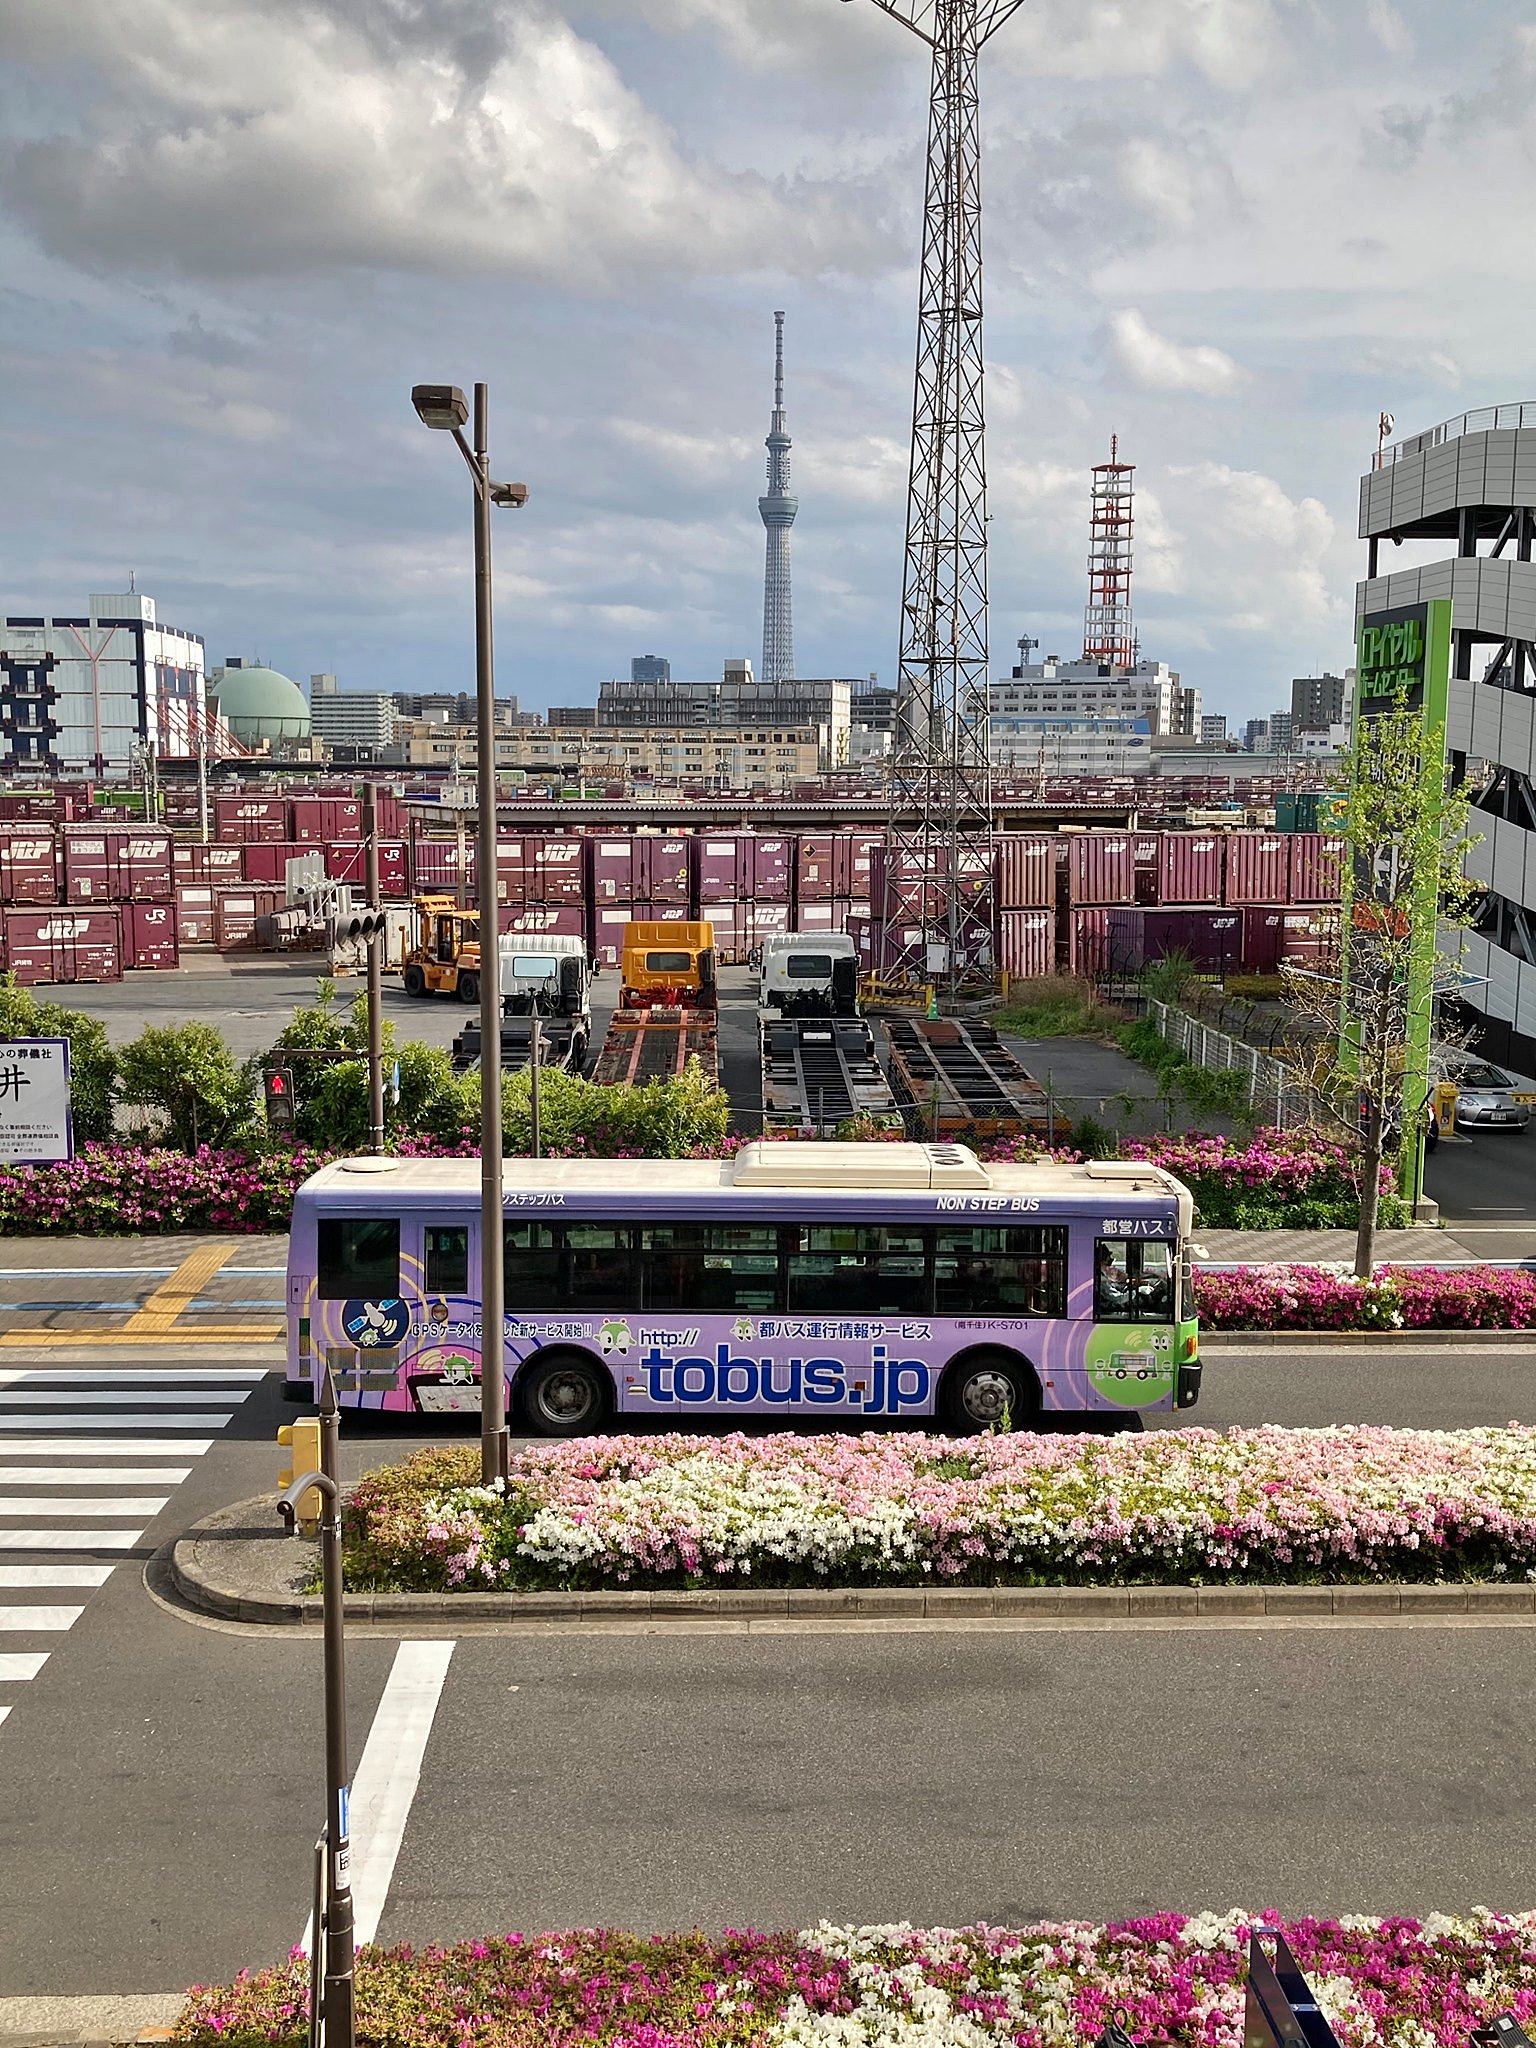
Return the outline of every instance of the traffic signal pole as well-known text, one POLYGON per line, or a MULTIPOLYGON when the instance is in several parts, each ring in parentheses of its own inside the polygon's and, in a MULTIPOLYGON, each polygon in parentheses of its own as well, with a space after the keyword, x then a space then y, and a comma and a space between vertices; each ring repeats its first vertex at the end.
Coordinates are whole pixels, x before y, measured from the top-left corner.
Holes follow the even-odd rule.
POLYGON ((382 1012, 382 974, 384 939, 379 866, 377 785, 372 780, 365 782, 363 790, 367 907, 381 919, 367 939, 366 964, 366 989, 370 1150, 376 1155, 383 1155, 385 1148, 382 1012))

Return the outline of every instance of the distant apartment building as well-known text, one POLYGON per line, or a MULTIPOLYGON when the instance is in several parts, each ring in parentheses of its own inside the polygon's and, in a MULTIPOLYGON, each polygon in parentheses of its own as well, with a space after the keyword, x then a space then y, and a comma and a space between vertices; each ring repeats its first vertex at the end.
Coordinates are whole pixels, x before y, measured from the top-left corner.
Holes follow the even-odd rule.
POLYGON ((1007 679, 990 685, 989 702, 992 717, 1019 717, 1035 719, 1144 720, 1151 735, 1194 734, 1199 730, 1202 696, 1197 688, 1181 686, 1179 675, 1164 663, 1145 660, 1124 667, 1079 660, 1067 662, 1048 655, 1044 661, 1018 663, 1007 679))
POLYGON ((1292 680, 1290 714, 1293 730, 1325 730, 1344 721, 1347 690, 1346 678, 1326 673, 1318 677, 1299 677, 1292 680))
POLYGON ((832 768, 847 760, 853 682, 848 678, 793 679, 774 685, 755 678, 749 657, 727 659, 720 682, 675 682, 669 677, 605 681, 599 688, 596 722, 602 728, 643 729, 683 726, 739 730, 763 727, 811 728, 818 734, 822 767, 832 768))
POLYGON ((1245 722, 1243 744, 1245 751, 1251 753, 1267 753, 1270 749, 1270 720, 1266 718, 1250 718, 1245 722))
POLYGON ((393 745, 399 715, 390 694, 340 689, 334 673, 311 674, 309 696, 312 735, 333 749, 346 750, 352 759, 371 753, 382 754, 393 745))
POLYGON ((1147 773, 1152 763, 1152 736, 1146 718, 1055 718, 1006 715, 991 718, 991 748, 993 773, 1002 782, 1081 775, 1107 777, 1147 773))
MULTIPOLYGON (((394 692, 390 699, 400 718, 410 721, 425 721, 448 725, 474 725, 477 720, 477 700, 474 692, 394 692)), ((494 722, 499 727, 509 727, 533 721, 534 714, 521 712, 517 696, 496 697, 494 709, 494 722)))
MULTIPOLYGON (((699 784, 715 788, 780 790, 815 779, 821 768, 821 739, 816 729, 767 724, 748 728, 675 726, 647 729, 613 726, 522 726, 497 738, 496 767, 569 782, 642 780, 699 784)), ((409 764, 416 767, 476 766, 478 754, 474 727, 447 728, 425 722, 410 727, 405 745, 409 764)))
POLYGON ((131 767, 135 746, 151 742, 162 757, 188 757, 194 753, 197 734, 208 730, 203 638, 158 622, 153 598, 131 592, 90 594, 85 614, 54 616, 7 616, 0 634, 0 773, 106 773, 131 767))
POLYGON ((1205 746, 1225 747, 1227 743, 1227 717, 1223 714, 1203 714, 1200 720, 1199 733, 1200 743, 1205 746))

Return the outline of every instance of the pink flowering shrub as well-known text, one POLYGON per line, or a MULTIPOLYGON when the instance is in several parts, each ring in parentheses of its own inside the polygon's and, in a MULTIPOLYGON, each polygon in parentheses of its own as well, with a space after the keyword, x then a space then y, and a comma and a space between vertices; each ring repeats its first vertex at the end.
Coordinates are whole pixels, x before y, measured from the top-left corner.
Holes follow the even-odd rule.
POLYGON ((1219 1271, 1195 1269, 1195 1298, 1201 1322, 1212 1329, 1341 1331, 1416 1329, 1524 1329, 1536 1327, 1536 1272, 1483 1266, 1445 1269, 1386 1266, 1364 1282, 1343 1266, 1260 1264, 1219 1271))
POLYGON ((0 1167, 0 1235, 87 1234, 150 1234, 175 1231, 270 1232, 288 1229, 295 1189, 329 1156, 306 1148, 270 1152, 202 1147, 191 1153, 161 1147, 97 1144, 84 1147, 73 1160, 55 1165, 0 1167))
MULTIPOLYGON (((925 1931, 908 1926, 840 1928, 825 1923, 802 1933, 644 1936, 605 1930, 511 1935, 430 1947, 363 1948, 356 1970, 357 2038, 375 2048, 820 2048, 857 2041, 865 2048, 895 2048, 918 2039, 1013 2048, 1083 2048, 1118 2014, 1133 2040, 1189 2048, 1240 2048, 1250 1933, 1281 1928, 1343 2048, 1459 2048, 1506 2011, 1529 2028, 1536 2005, 1536 1915, 1476 1911, 1463 1916, 1283 1920, 1277 1913, 1162 1913, 1102 1926, 1080 1922, 925 1931)), ((173 2038, 207 2048, 303 2041, 308 1966, 296 1950, 284 1964, 190 1992, 173 2038)))
POLYGON ((660 1434, 525 1445, 514 1453, 506 1491, 478 1485, 474 1447, 433 1450, 362 1477, 345 1507, 348 1583, 361 1590, 941 1584, 1091 1584, 1485 1578, 1536 1572, 1536 1429, 1514 1426, 1434 1433, 1364 1426, 1332 1429, 1163 1429, 1115 1436, 1017 1433, 953 1440, 922 1433, 730 1436, 660 1434))

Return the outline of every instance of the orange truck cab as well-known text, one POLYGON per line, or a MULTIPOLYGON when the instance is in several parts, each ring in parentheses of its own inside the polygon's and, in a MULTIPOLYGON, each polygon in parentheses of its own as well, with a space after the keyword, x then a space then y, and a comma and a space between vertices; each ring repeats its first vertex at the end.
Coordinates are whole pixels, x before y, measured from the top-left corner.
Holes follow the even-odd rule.
POLYGON ((709 922, 630 921, 626 927, 621 960, 622 1008, 678 1007, 714 1010, 717 1006, 716 968, 713 925, 709 922))

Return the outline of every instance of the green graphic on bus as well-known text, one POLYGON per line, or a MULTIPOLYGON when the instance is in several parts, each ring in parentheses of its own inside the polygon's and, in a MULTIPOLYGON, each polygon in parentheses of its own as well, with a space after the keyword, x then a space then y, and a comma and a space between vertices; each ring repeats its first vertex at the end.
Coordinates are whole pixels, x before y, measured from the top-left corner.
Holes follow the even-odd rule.
POLYGON ((1085 1363, 1088 1380, 1096 1392, 1117 1405, 1139 1408, 1172 1393, 1175 1378, 1174 1329, 1157 1324, 1101 1324, 1088 1335, 1085 1363))

